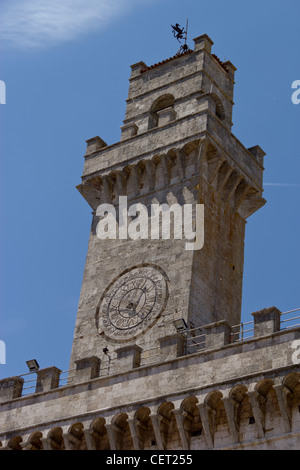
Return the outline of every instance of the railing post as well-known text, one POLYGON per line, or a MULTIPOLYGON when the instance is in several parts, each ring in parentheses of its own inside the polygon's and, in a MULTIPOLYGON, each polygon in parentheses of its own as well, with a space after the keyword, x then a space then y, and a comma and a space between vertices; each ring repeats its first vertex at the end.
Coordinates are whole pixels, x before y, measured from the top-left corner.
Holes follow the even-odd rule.
POLYGON ((23 378, 14 376, 16 377, 11 377, 0 380, 0 402, 10 401, 10 400, 21 397, 22 393, 23 386, 24 380, 23 378))
POLYGON ((275 332, 280 331, 280 320, 281 312, 277 308, 273 306, 256 312, 253 312, 252 315, 254 318, 254 337, 260 337, 267 336, 275 332))
POLYGON ((173 359, 177 357, 185 355, 186 343, 186 335, 179 333, 175 334, 164 337, 158 339, 160 346, 160 356, 162 361, 173 359))
POLYGON ((231 329, 229 325, 227 324, 225 320, 222 320, 217 322, 205 325, 201 329, 206 333, 205 342, 205 349, 211 349, 220 348, 230 343, 230 337, 231 329))
POLYGON ((53 366, 48 368, 42 369, 37 371, 37 377, 35 393, 44 392, 48 391, 52 389, 60 387, 59 386, 59 382, 61 371, 61 370, 53 366))
POLYGON ((95 356, 90 357, 77 360, 75 362, 76 367, 75 374, 75 382, 82 382, 90 380, 99 377, 100 369, 100 364, 101 362, 99 358, 95 356))

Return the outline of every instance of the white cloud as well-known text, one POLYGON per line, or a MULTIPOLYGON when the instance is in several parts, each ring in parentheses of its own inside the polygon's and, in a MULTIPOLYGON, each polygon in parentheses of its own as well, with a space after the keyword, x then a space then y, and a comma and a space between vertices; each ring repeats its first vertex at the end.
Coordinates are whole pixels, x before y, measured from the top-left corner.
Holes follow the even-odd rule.
POLYGON ((102 29, 115 18, 126 13, 131 6, 138 4, 145 3, 141 0, 99 0, 10 0, 2 5, 1 34, 2 40, 15 47, 24 49, 42 47, 47 47, 56 44, 74 39, 81 35, 98 29, 102 29))

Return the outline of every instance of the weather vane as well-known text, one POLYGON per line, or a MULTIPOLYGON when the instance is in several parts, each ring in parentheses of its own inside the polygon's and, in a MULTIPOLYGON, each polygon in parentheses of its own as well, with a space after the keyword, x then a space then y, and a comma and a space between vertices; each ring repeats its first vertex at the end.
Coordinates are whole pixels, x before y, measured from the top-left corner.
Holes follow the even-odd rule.
POLYGON ((186 52, 189 48, 187 44, 187 38, 188 22, 188 18, 186 24, 186 28, 185 31, 183 26, 183 28, 177 23, 174 25, 176 26, 172 25, 171 24, 173 35, 178 41, 180 44, 182 39, 183 41, 184 39, 184 44, 182 45, 181 46, 177 54, 179 54, 183 52, 186 52))

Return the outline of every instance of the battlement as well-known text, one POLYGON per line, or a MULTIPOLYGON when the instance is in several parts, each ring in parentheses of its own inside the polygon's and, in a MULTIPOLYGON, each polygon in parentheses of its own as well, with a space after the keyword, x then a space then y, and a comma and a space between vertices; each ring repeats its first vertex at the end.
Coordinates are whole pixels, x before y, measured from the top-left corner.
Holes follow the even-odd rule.
POLYGON ((148 67, 143 61, 131 65, 131 74, 124 125, 122 129, 122 139, 127 138, 129 133, 129 126, 131 130, 130 135, 138 134, 171 121, 188 115, 196 109, 203 107, 201 96, 208 94, 212 98, 211 107, 228 130, 230 130, 233 104, 234 76, 236 69, 230 61, 222 62, 216 55, 211 53, 213 41, 205 34, 194 39, 194 50, 189 50, 148 67), (162 117, 159 111, 169 109, 168 115, 162 117))
POLYGON ((161 343, 161 359, 159 363, 139 366, 134 362, 132 354, 120 354, 119 359, 124 364, 124 371, 116 374, 97 376, 104 362, 96 358, 85 358, 79 366, 71 383, 58 388, 59 369, 51 368, 38 371, 36 393, 21 397, 20 378, 11 378, 0 381, 1 442, 2 448, 19 449, 116 449, 215 449, 238 448, 271 449, 282 448, 284 439, 288 439, 288 448, 297 448, 300 434, 300 379, 299 364, 293 362, 293 355, 300 338, 300 328, 292 323, 291 328, 280 329, 280 312, 273 307, 253 314, 254 318, 253 334, 247 340, 231 341, 224 322, 206 326, 207 345, 204 350, 169 359, 170 348, 178 347, 179 343, 170 339, 161 343), (75 415, 73 404, 75 400, 77 405, 75 415))
POLYGON ((299 447, 300 427, 300 318, 272 307, 253 313, 253 322, 241 323, 241 308, 246 220, 264 205, 263 190, 264 151, 257 145, 247 148, 231 133, 235 67, 230 61, 223 62, 212 51, 213 41, 205 34, 194 39, 194 49, 149 66, 142 61, 132 65, 125 116, 119 142, 109 145, 99 136, 88 139, 81 182, 77 188, 93 210, 89 242, 78 308, 68 375, 56 367, 43 368, 30 375, 28 388, 28 376, 9 377, 0 381, 0 449, 150 450, 235 449, 295 449, 299 447), (201 212, 201 230, 193 232, 200 244, 186 250, 184 215, 187 206, 191 213, 188 240, 201 212), (158 214, 155 235, 149 238, 149 214, 154 204, 163 209, 169 218, 168 231, 163 230, 162 214, 158 214), (118 221, 118 237, 113 235, 108 220, 118 221), (134 236, 127 236, 133 225, 134 236), (132 210, 127 210, 127 198, 132 210))

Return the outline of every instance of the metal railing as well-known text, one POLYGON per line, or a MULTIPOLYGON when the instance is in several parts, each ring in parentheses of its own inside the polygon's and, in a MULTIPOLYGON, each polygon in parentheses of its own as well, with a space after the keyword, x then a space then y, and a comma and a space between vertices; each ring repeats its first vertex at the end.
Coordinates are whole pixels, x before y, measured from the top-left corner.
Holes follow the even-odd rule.
MULTIPOLYGON (((26 396, 35 393, 36 389, 37 381, 37 377, 36 372, 32 371, 34 372, 30 372, 23 374, 17 376, 24 379, 25 377, 22 390, 22 396, 26 396), (31 379, 30 377, 35 377, 31 379), (29 377, 28 379, 27 381, 27 377, 29 377)), ((61 372, 59 382, 59 387, 61 387, 67 384, 67 379, 68 381, 71 377, 69 375, 70 370, 66 370, 61 372)))
POLYGON ((236 342, 241 342, 250 339, 254 337, 254 321, 250 321, 248 322, 244 322, 237 325, 232 326, 231 329, 231 334, 230 341, 231 343, 236 342))
MULTIPOLYGON (((253 338, 254 336, 254 321, 247 322, 241 323, 232 327, 231 338, 231 342, 242 341, 253 338)), ((280 313, 280 332, 286 329, 300 327, 300 314, 295 316, 294 313, 296 312, 300 312, 300 308, 295 309, 280 313)))
MULTIPOLYGON (((182 334, 186 334, 186 354, 191 354, 205 349, 205 339, 206 335, 202 331, 200 327, 194 327, 194 324, 193 327, 188 329, 182 334)), ((235 325, 231 327, 230 343, 241 342, 249 340, 254 338, 254 320, 252 320, 235 325)), ((282 312, 280 318, 280 331, 292 328, 300 327, 300 314, 294 316, 295 312, 300 312, 300 308, 295 309, 284 312, 282 312)))
MULTIPOLYGON (((185 336, 185 354, 188 355, 203 351, 206 349, 206 335, 200 327, 196 327, 193 325, 181 333, 185 336)), ((243 342, 254 338, 254 321, 247 321, 231 327, 230 342, 231 343, 243 342)), ((295 316, 295 312, 300 312, 300 308, 299 308, 280 313, 280 331, 300 327, 300 314, 295 316)), ((36 372, 30 372, 17 376, 22 378, 26 377, 23 385, 22 396, 26 396, 35 393, 37 379, 36 372), (31 379, 32 375, 35 377, 31 379)), ((72 371, 67 370, 60 373, 59 387, 67 386, 67 381, 73 377, 68 374, 72 371)), ((100 377, 108 374, 107 369, 100 376, 100 377)))
POLYGON ((187 354, 192 354, 200 351, 205 349, 206 337, 206 335, 202 332, 201 328, 193 327, 194 328, 187 329, 185 333, 186 337, 185 352, 187 354))
POLYGON ((282 319, 283 316, 288 315, 294 314, 296 312, 300 312, 300 308, 296 308, 298 309, 295 309, 285 312, 282 313, 280 319, 281 319, 280 326, 280 330, 283 330, 291 328, 299 327, 300 325, 300 315, 294 316, 290 316, 292 317, 282 319), (286 324, 289 323, 288 325, 286 324))

